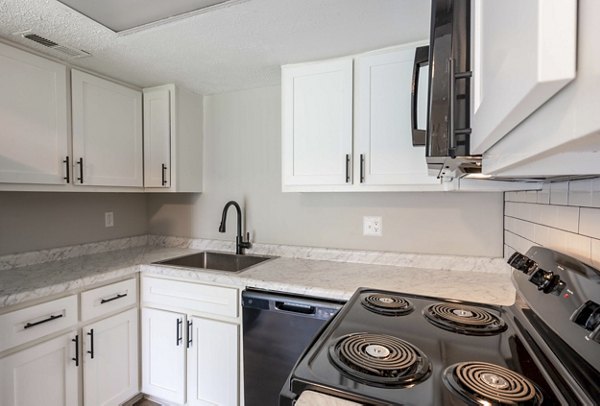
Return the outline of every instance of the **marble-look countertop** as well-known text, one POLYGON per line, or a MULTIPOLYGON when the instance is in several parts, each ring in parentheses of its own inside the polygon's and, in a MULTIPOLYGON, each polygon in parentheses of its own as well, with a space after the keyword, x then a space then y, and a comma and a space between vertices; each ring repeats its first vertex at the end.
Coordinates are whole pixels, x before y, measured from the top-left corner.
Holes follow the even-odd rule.
POLYGON ((509 305, 514 302, 515 292, 509 273, 487 273, 354 263, 308 259, 281 257, 259 264, 240 273, 206 270, 197 270, 179 267, 150 264, 154 262, 199 251, 187 248, 170 248, 151 246, 143 246, 87 255, 8 269, 0 271, 0 308, 16 305, 32 300, 57 295, 125 277, 140 272, 150 275, 162 275, 242 288, 251 287, 332 299, 348 299, 358 287, 378 288, 407 293, 504 305, 509 305))

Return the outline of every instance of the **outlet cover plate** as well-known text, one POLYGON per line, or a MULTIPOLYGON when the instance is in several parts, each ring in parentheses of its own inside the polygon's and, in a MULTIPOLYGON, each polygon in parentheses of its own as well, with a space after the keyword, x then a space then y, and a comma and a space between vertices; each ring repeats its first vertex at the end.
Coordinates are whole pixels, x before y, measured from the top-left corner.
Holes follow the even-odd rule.
POLYGON ((114 225, 114 215, 112 211, 110 212, 105 212, 105 226, 106 228, 115 226, 114 225))
POLYGON ((382 217, 378 216, 363 216, 363 236, 382 236, 382 217))

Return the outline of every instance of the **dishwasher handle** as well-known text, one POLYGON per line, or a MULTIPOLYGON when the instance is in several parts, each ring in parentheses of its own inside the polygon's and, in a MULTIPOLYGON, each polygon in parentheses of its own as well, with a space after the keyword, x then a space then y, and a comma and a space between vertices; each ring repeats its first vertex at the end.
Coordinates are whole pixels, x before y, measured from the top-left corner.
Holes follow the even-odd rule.
POLYGON ((305 314, 311 315, 316 313, 316 307, 304 304, 288 302, 280 301, 275 301, 275 308, 282 311, 305 314))

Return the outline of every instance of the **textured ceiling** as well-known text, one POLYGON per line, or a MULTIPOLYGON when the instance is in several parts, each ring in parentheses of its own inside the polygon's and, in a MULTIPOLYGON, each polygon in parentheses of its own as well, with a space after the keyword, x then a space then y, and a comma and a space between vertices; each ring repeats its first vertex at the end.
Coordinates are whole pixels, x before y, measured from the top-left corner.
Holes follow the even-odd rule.
POLYGON ((11 34, 28 29, 58 43, 91 52, 92 57, 70 60, 71 64, 83 67, 143 87, 167 83, 176 83, 199 93, 208 94, 275 84, 280 82, 280 65, 346 55, 428 38, 430 0, 239 0, 205 13, 195 15, 126 35, 119 35, 54 0, 0 0, 0 37, 31 46, 31 42, 11 34))

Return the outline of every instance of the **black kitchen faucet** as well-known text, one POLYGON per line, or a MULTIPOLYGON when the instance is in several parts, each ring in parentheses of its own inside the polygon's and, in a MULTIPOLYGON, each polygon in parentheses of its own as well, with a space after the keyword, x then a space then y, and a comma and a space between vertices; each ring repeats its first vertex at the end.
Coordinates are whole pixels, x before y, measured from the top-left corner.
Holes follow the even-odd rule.
POLYGON ((225 206, 223 210, 221 222, 219 228, 219 232, 224 233, 226 230, 226 223, 227 213, 230 206, 234 206, 236 210, 237 216, 237 225, 236 248, 236 254, 243 255, 245 249, 251 248, 252 244, 249 240, 249 233, 247 233, 247 239, 245 242, 242 235, 242 216, 241 209, 238 203, 234 201, 229 201, 225 206))

